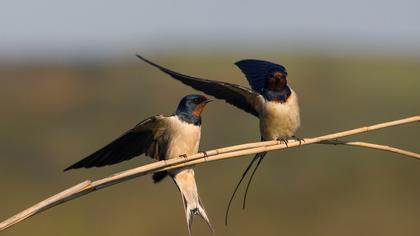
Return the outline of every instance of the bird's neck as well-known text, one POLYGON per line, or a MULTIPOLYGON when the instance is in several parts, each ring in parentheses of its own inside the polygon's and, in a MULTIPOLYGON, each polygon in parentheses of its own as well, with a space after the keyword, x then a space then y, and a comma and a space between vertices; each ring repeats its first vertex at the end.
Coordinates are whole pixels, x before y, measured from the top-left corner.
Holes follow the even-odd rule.
POLYGON ((285 103, 290 96, 292 92, 290 88, 286 85, 280 90, 276 90, 264 89, 262 92, 263 97, 267 100, 276 102, 285 103))
POLYGON ((176 117, 177 115, 179 119, 187 123, 192 124, 198 126, 202 125, 201 124, 201 116, 195 116, 192 112, 186 111, 181 111, 177 110, 175 113, 176 117))

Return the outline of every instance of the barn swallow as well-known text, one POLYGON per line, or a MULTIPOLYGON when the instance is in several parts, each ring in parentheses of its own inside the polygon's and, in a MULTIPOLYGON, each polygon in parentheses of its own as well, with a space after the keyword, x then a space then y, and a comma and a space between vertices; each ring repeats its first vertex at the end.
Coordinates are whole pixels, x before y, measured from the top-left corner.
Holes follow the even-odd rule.
MULTIPOLYGON (((201 132, 201 114, 207 103, 212 101, 201 95, 188 95, 181 100, 174 114, 170 116, 157 115, 144 120, 112 142, 85 158, 65 169, 65 171, 72 169, 98 167, 115 164, 135 157, 143 154, 157 160, 165 160, 193 154, 198 152, 201 132)), ((199 215, 208 225, 212 232, 214 232, 213 228, 210 222, 198 193, 193 168, 182 168, 173 170, 158 172, 153 175, 153 179, 155 183, 160 181, 169 175, 174 181, 180 191, 186 216, 189 235, 191 235, 191 227, 194 215, 199 215)))
MULTIPOLYGON (((259 118, 259 125, 261 137, 261 141, 278 140, 283 141, 287 146, 287 139, 292 137, 299 141, 302 141, 294 136, 300 125, 300 115, 298 102, 298 98, 295 91, 290 86, 287 81, 288 74, 285 67, 268 61, 258 60, 252 59, 242 60, 235 63, 244 74, 252 89, 238 85, 220 81, 209 80, 186 75, 176 72, 150 61, 139 55, 137 57, 183 83, 207 94, 223 100, 236 107, 259 118)), ((227 225, 228 212, 233 199, 241 183, 255 162, 256 163, 248 182, 243 200, 243 208, 245 208, 246 198, 250 184, 255 173, 267 153, 263 152, 255 155, 243 173, 241 178, 235 188, 229 202, 226 213, 225 220, 225 224, 227 225)))

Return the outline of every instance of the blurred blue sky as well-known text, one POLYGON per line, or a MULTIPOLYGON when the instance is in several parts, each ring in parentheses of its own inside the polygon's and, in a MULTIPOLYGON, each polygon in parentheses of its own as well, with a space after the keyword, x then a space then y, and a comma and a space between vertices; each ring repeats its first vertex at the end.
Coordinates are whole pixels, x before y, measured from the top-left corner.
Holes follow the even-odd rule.
POLYGON ((0 58, 19 59, 30 57, 66 56, 70 57, 88 55, 104 56, 130 54, 131 57, 136 51, 155 50, 165 51, 170 49, 215 50, 250 48, 255 49, 272 47, 290 49, 318 49, 324 51, 381 51, 420 55, 420 1, 416 0, 385 1, 381 0, 359 0, 345 1, 329 0, 307 1, 298 0, 292 1, 277 1, 273 0, 257 1, 171 1, 167 0, 157 1, 124 1, 74 0, 70 1, 48 0, 29 1, 13 0, 3 0, 0 9, 0 58))

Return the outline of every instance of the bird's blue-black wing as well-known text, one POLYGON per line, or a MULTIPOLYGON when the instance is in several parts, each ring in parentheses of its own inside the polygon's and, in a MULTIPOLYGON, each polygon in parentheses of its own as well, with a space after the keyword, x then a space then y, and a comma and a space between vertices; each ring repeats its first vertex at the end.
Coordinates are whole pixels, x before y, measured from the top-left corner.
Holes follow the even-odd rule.
POLYGON ((284 66, 280 65, 267 61, 252 59, 245 59, 247 60, 242 60, 235 63, 239 68, 245 75, 252 89, 257 92, 261 93, 264 88, 266 79, 270 72, 276 70, 281 72, 287 74, 286 70, 284 66))
POLYGON ((65 171, 72 169, 98 167, 115 164, 127 160, 131 159, 142 154, 145 154, 153 158, 159 159, 160 151, 160 144, 162 140, 160 140, 161 135, 157 134, 156 127, 164 116, 155 116, 144 120, 137 125, 132 129, 128 131, 112 142, 78 162, 65 169, 65 171))
POLYGON ((255 116, 259 116, 257 109, 258 101, 260 94, 252 90, 239 85, 218 81, 209 80, 190 76, 186 75, 176 72, 150 61, 139 55, 137 57, 149 64, 159 69, 163 72, 169 75, 175 79, 181 81, 181 82, 207 94, 226 101, 226 102, 235 106, 255 116))

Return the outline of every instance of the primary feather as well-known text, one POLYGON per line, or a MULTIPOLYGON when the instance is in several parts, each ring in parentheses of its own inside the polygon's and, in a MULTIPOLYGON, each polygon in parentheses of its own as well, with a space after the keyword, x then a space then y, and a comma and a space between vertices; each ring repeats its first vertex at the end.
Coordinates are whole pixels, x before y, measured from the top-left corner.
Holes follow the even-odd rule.
POLYGON ((162 141, 162 137, 157 127, 159 123, 165 117, 161 115, 150 117, 142 121, 133 128, 125 133, 115 140, 85 158, 66 168, 64 171, 72 169, 98 167, 116 164, 133 158, 142 154, 145 154, 153 158, 158 159, 161 154, 159 151, 159 147, 158 143, 162 141))
POLYGON ((209 80, 190 76, 179 73, 171 70, 155 63, 137 54, 137 57, 149 64, 157 68, 163 72, 169 75, 173 78, 181 82, 207 94, 226 101, 226 102, 235 106, 255 116, 259 117, 258 110, 258 106, 260 98, 260 94, 248 88, 238 85, 220 81, 209 80))

